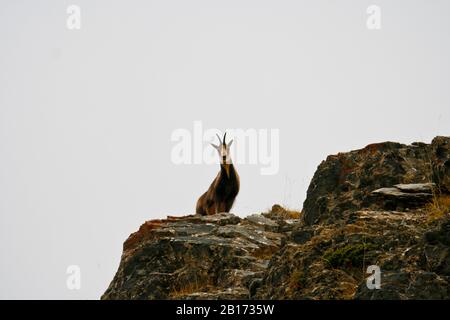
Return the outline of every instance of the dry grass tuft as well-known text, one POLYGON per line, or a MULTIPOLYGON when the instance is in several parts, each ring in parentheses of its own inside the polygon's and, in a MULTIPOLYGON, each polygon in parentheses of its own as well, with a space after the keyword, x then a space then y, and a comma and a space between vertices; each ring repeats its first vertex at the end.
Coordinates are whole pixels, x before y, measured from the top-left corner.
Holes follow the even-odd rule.
POLYGON ((437 194, 439 193, 435 194, 431 202, 425 208, 428 213, 428 222, 430 222, 441 218, 445 216, 450 214, 450 195, 444 194, 437 194))
POLYGON ((272 213, 276 214, 284 219, 299 219, 301 216, 301 211, 298 211, 287 208, 281 206, 276 204, 276 205, 273 206, 271 210, 272 213))
POLYGON ((174 299, 183 297, 190 294, 197 292, 203 291, 207 286, 207 284, 202 284, 196 279, 197 280, 191 282, 180 285, 175 286, 169 294, 170 298, 174 299))

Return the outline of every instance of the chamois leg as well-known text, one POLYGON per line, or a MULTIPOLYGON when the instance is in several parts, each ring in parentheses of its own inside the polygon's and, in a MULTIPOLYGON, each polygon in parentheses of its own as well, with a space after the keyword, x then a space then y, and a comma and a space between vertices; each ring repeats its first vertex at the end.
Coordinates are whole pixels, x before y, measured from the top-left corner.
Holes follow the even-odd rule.
POLYGON ((216 210, 215 211, 215 206, 207 206, 205 211, 206 213, 206 215, 214 215, 216 210))
POLYGON ((205 193, 198 199, 196 207, 196 214, 205 215, 207 215, 207 213, 205 209, 206 197, 206 193, 205 193))
POLYGON ((226 209, 226 204, 223 202, 219 202, 221 203, 217 204, 216 209, 216 213, 227 212, 229 212, 226 209))
POLYGON ((207 215, 207 214, 203 207, 199 207, 201 208, 197 208, 196 213, 197 214, 203 215, 201 216, 207 215))
POLYGON ((232 199, 224 203, 224 212, 230 212, 231 209, 233 205, 234 201, 234 199, 232 199))

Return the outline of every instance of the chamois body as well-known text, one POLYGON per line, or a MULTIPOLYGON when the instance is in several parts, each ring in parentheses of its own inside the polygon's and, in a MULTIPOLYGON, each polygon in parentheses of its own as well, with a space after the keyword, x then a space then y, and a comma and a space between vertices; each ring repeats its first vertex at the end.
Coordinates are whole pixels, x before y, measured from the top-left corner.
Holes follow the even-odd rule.
POLYGON ((233 164, 229 164, 229 177, 226 172, 226 170, 222 165, 220 171, 206 192, 198 199, 196 209, 196 214, 207 215, 211 215, 222 212, 229 212, 239 191, 240 182, 239 181, 239 176, 234 168, 233 164))
POLYGON ((206 192, 198 199, 196 207, 196 213, 203 215, 211 215, 222 212, 229 212, 239 191, 240 184, 239 177, 229 156, 229 147, 232 143, 232 139, 228 145, 225 143, 226 133, 225 134, 222 142, 219 136, 218 138, 221 143, 219 146, 212 144, 218 151, 221 160, 220 171, 206 192))

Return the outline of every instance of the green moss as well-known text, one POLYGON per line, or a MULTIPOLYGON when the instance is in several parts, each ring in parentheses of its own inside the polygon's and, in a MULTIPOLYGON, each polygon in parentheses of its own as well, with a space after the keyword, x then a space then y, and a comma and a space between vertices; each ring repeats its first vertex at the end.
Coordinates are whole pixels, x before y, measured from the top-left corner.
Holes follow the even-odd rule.
POLYGON ((326 251, 323 255, 323 259, 324 259, 328 268, 356 267, 362 267, 364 262, 364 257, 368 252, 377 248, 377 246, 369 243, 370 244, 349 244, 345 246, 338 249, 330 249, 326 251))

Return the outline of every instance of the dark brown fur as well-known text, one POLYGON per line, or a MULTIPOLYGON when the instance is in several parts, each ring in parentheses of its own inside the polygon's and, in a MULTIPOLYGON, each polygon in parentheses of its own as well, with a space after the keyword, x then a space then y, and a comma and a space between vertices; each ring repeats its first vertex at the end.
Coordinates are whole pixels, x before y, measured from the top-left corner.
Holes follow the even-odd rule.
POLYGON ((217 176, 212 183, 207 191, 198 199, 196 209, 196 214, 207 215, 211 215, 222 212, 229 212, 239 191, 240 183, 238 174, 234 168, 233 164, 221 164, 221 169, 217 176), (229 177, 227 174, 225 166, 229 166, 229 177))

